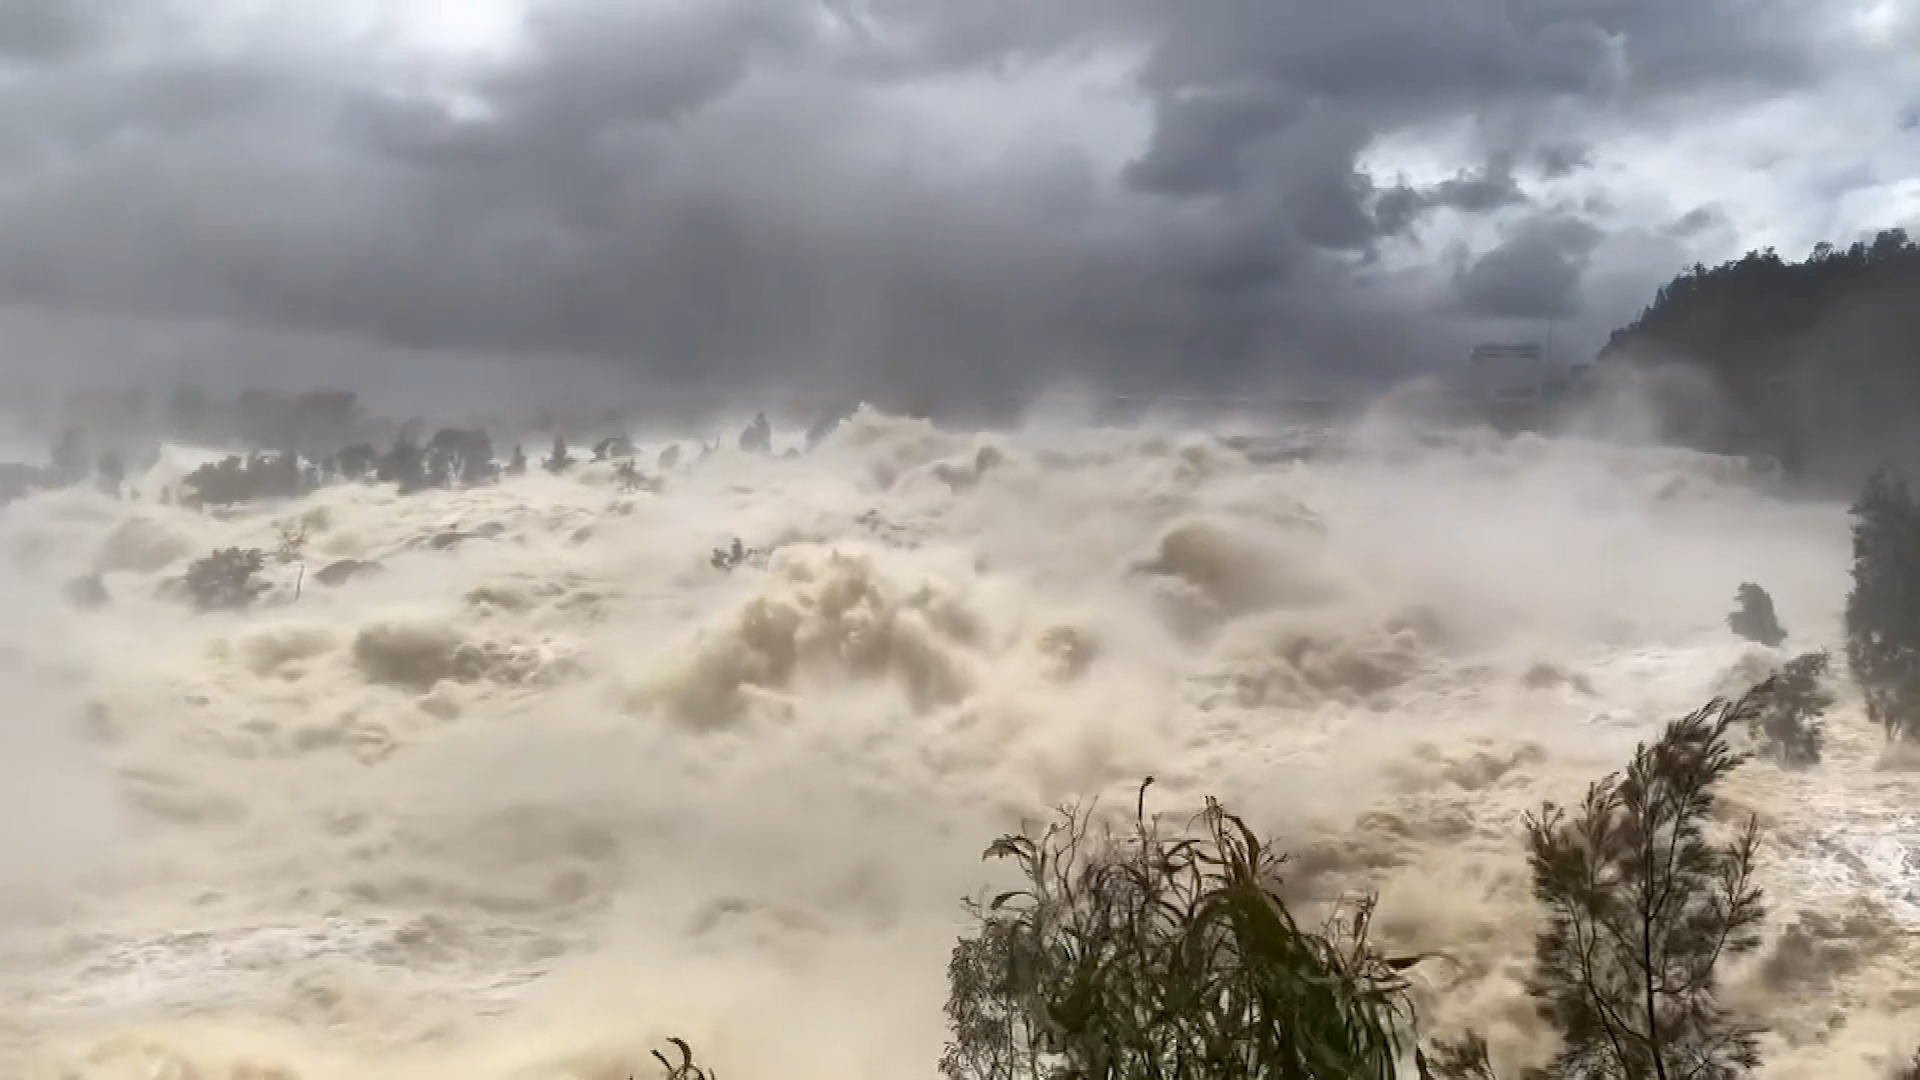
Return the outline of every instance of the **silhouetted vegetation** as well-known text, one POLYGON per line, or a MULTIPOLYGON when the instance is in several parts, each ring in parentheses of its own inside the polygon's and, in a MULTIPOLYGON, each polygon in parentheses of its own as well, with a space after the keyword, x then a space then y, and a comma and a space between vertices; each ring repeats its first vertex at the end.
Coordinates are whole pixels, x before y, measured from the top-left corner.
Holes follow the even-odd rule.
POLYGON ((764 558, 767 554, 765 550, 746 547, 739 538, 735 536, 729 548, 713 548, 710 563, 714 568, 724 571, 731 571, 757 558, 764 558))
POLYGON ((493 459, 492 443, 485 431, 477 429, 446 428, 436 432, 425 448, 423 465, 426 485, 444 489, 480 486, 498 479, 499 470, 493 459))
MULTIPOLYGON (((1626 770, 1594 784, 1574 814, 1550 803, 1525 822, 1535 896, 1545 910, 1546 924, 1537 937, 1529 992, 1560 1037, 1561 1048, 1541 1075, 1554 1078, 1616 1077, 1625 1080, 1735 1077, 1758 1065, 1757 1026, 1734 1015, 1719 1002, 1717 968, 1722 958, 1757 948, 1764 907, 1752 877, 1759 836, 1757 821, 1750 817, 1724 841, 1708 837, 1716 803, 1715 788, 1743 760, 1726 741, 1729 727, 1746 719, 1758 700, 1753 693, 1734 704, 1720 699, 1668 726, 1659 741, 1639 746, 1626 770)), ((1491 1076, 1483 1040, 1443 1043, 1421 1063, 1423 1075, 1466 1080, 1491 1076)))
POLYGON ((627 435, 616 435, 601 440, 592 447, 592 456, 594 461, 601 462, 622 458, 632 458, 636 451, 632 441, 627 435))
POLYGON ((1705 374, 1730 411, 1717 416, 1700 402, 1676 403, 1671 434, 1704 449, 1766 455, 1813 482, 1852 485, 1866 469, 1867 457, 1897 446, 1905 456, 1920 452, 1920 442, 1909 419, 1920 406, 1920 364, 1914 363, 1920 331, 1920 248, 1901 229, 1890 229, 1843 249, 1821 243, 1803 262, 1788 262, 1770 248, 1712 268, 1696 265, 1666 284, 1636 321, 1616 332, 1601 355, 1602 363, 1679 364, 1705 374))
POLYGON ((1752 690, 1745 714, 1750 733, 1769 756, 1782 765, 1806 767, 1820 762, 1825 734, 1820 719, 1836 700, 1824 683, 1830 667, 1830 654, 1820 651, 1796 657, 1752 690))
POLYGON ((1920 513, 1905 483, 1884 469, 1871 474, 1852 510, 1853 585, 1846 602, 1845 619, 1848 664, 1863 694, 1869 718, 1880 724, 1891 738, 1920 738, 1920 513))
POLYGON ((1744 583, 1737 589, 1735 610, 1727 616, 1727 624, 1734 633, 1747 640, 1771 647, 1778 646, 1786 640, 1787 633, 1778 620, 1771 597, 1762 587, 1753 583, 1744 583))
POLYGON ((266 556, 261 550, 231 547, 217 550, 191 564, 182 582, 188 599, 201 611, 238 610, 249 606, 267 586, 255 577, 264 568, 266 556))
POLYGON ((742 452, 765 454, 771 452, 771 426, 764 413, 757 413, 753 421, 740 433, 738 445, 742 452))
POLYGON ((614 474, 620 490, 625 494, 632 494, 644 491, 658 491, 660 486, 657 482, 640 472, 636 463, 630 458, 618 462, 615 467, 614 474))
POLYGON ((381 456, 371 443, 356 443, 342 449, 333 459, 333 472, 341 479, 349 481, 361 481, 373 474, 381 456))
POLYGON ((394 484, 400 494, 411 494, 428 488, 425 454, 421 447, 408 435, 403 434, 375 461, 374 474, 377 482, 394 484))
MULTIPOLYGON (((505 466, 495 461, 491 438, 482 428, 442 428, 423 444, 415 436, 416 425, 408 425, 383 452, 368 442, 357 442, 312 461, 290 451, 237 454, 199 467, 182 480, 181 500, 189 506, 229 506, 266 499, 298 497, 329 483, 349 482, 393 484, 401 494, 479 486, 526 473, 529 461, 517 444, 505 466)), ((616 460, 616 481, 625 493, 659 489, 657 483, 640 472, 632 457, 636 449, 630 437, 622 435, 601 440, 594 448, 595 460, 616 460)), ((556 435, 550 455, 541 463, 549 472, 562 473, 577 463, 563 437, 556 435)), ((17 478, 18 495, 47 485, 47 471, 23 468, 17 478)), ((118 490, 122 467, 118 455, 111 455, 101 465, 102 486, 118 490)), ((5 476, 0 476, 0 495, 6 494, 5 476)))
POLYGON ((271 498, 293 498, 309 493, 319 485, 318 471, 305 467, 296 454, 288 453, 253 453, 243 456, 235 455, 199 467, 185 477, 183 483, 183 501, 193 506, 225 506, 271 498))

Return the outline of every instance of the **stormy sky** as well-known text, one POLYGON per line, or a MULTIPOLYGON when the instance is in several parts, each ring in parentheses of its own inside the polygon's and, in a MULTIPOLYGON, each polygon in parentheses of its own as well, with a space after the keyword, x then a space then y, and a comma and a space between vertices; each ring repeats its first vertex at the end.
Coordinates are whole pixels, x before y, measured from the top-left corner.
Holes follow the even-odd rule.
POLYGON ((1553 338, 1564 357, 1582 360, 1680 266, 1770 244, 1797 258, 1814 243, 1920 218, 1920 0, 415 0, 0 0, 0 333, 9 366, 114 373, 191 360, 271 381, 377 377, 435 383, 483 371, 550 386, 577 375, 601 385, 890 388, 963 397, 1032 388, 1062 377, 1131 390, 1276 386, 1311 375, 1366 375, 1449 361, 1474 341, 1553 338))

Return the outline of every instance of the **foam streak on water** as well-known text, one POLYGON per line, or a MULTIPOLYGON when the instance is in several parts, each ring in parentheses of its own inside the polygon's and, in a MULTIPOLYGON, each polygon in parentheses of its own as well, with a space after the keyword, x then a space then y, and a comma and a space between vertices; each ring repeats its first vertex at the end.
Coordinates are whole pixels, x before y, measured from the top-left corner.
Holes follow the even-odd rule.
MULTIPOLYGON (((1544 798, 1571 799, 1664 721, 1834 636, 1849 562, 1843 508, 1784 503, 1717 458, 1529 437, 1420 439, 1368 430, 1309 460, 1267 444, 1166 431, 956 433, 862 412, 814 453, 789 460, 684 452, 647 492, 625 493, 607 465, 410 498, 359 485, 218 517, 163 504, 155 496, 192 459, 169 453, 130 502, 64 491, 0 509, 0 803, 0 1073, 33 1077, 607 1080, 647 1074, 661 1036, 688 1036, 723 1076, 801 1080, 931 1077, 941 1047, 945 960, 968 896, 991 884, 978 854, 993 834, 1062 800, 1100 792, 1122 806, 1143 774, 1169 810, 1219 794, 1298 853, 1293 884, 1305 899, 1367 886, 1383 891, 1381 929, 1396 946, 1447 949, 1459 963, 1426 974, 1429 1016, 1479 1026, 1515 1061, 1546 1047, 1521 991, 1531 913, 1517 823, 1544 798), (277 526, 298 517, 312 533, 304 563, 272 566, 273 593, 244 615, 191 615, 161 585, 215 545, 272 546, 277 526), (1739 583, 1768 587, 1794 636, 1778 653, 1734 641, 1721 621, 1739 583), (113 601, 85 612, 60 599, 60 582, 99 571, 113 601), (771 554, 727 574, 708 559, 734 536, 771 554), (344 558, 379 563, 383 572, 321 585, 317 570, 344 558)), ((1865 1077, 1920 1036, 1912 990, 1916 787, 1843 695, 1827 764, 1803 774, 1750 765, 1728 794, 1766 819, 1772 946, 1733 976, 1732 994, 1774 1023, 1771 1076, 1865 1077)))

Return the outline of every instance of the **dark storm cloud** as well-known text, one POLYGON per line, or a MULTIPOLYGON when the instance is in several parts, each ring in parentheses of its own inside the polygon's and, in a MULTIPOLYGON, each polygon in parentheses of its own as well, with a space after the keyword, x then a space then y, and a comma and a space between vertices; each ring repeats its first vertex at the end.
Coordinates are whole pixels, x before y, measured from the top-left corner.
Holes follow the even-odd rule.
POLYGON ((1685 213, 1668 225, 1666 231, 1675 238, 1685 238, 1725 223, 1725 215, 1719 208, 1711 205, 1703 205, 1685 213))
POLYGON ((1560 178, 1571 174, 1591 164, 1593 151, 1588 146, 1573 142, 1548 142, 1535 150, 1535 159, 1541 172, 1549 178, 1560 178))
POLYGON ((1579 218, 1551 215, 1529 220, 1497 246, 1475 259, 1460 275, 1457 282, 1462 302, 1475 315, 1517 318, 1564 318, 1575 313, 1579 284, 1588 259, 1603 236, 1601 230, 1579 218))
POLYGON ((996 2, 956 0, 731 0, 669 5, 549 0, 529 22, 526 49, 455 78, 457 95, 421 92, 425 71, 336 47, 287 45, 239 61, 156 18, 110 62, 90 58, 109 33, 85 7, 32 0, 0 9, 0 55, 36 60, 0 90, 0 149, 12 180, 0 193, 0 302, 187 315, 348 335, 408 346, 607 356, 655 377, 816 384, 889 382, 923 393, 980 394, 1066 372, 1145 382, 1247 379, 1280 362, 1375 364, 1418 356, 1430 294, 1375 278, 1384 244, 1414 241, 1436 213, 1534 215, 1451 283, 1473 313, 1571 312, 1595 227, 1529 204, 1527 180, 1574 175, 1592 159, 1570 124, 1597 113, 1624 124, 1688 96, 1780 93, 1819 79, 1824 45, 1816 7, 1777 0, 1571 0, 1561 3, 1252 0, 996 2), (1014 80, 1106 49, 1139 58, 1131 87, 1150 112, 1148 140, 1114 180, 1068 144, 964 169, 940 139, 903 121, 892 96, 931 77, 995 74, 1014 80), (1478 164, 1425 186, 1367 172, 1364 155, 1382 135, 1469 118, 1478 164))

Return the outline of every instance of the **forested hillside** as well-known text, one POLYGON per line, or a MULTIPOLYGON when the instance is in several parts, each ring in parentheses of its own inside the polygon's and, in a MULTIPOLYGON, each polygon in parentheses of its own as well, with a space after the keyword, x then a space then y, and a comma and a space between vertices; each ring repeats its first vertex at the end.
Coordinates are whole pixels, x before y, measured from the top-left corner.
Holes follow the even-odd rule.
POLYGON ((1813 486, 1853 485, 1882 456, 1920 462, 1920 301, 1920 248, 1899 228, 1844 249, 1822 243, 1804 261, 1790 262, 1769 249, 1712 268, 1696 265, 1666 284, 1636 321, 1615 332, 1599 359, 1602 372, 1627 367, 1675 368, 1704 374, 1723 407, 1708 410, 1699 394, 1672 394, 1669 418, 1681 440, 1704 448, 1773 455, 1794 475, 1813 486))

